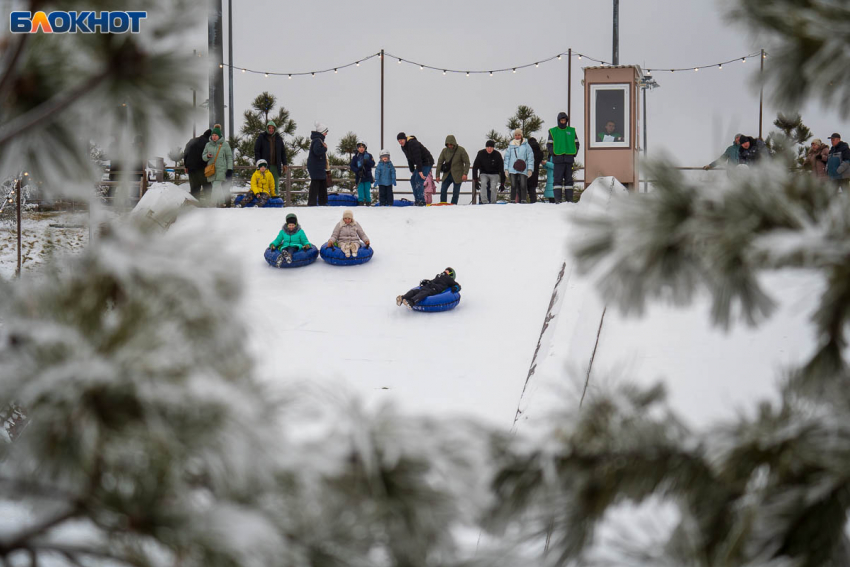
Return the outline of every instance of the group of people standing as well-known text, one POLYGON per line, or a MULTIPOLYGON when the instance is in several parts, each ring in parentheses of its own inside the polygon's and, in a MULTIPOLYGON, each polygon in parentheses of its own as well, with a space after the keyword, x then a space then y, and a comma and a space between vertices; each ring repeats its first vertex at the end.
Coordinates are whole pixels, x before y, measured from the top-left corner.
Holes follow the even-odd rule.
MULTIPOLYGON (((840 133, 834 133, 829 137, 830 145, 825 144, 819 139, 814 139, 807 151, 805 161, 807 167, 816 178, 830 179, 840 187, 847 187, 850 176, 850 146, 842 140, 840 133)), ((730 167, 742 165, 751 165, 756 163, 768 154, 765 143, 761 140, 740 134, 736 134, 733 142, 720 157, 703 168, 707 170, 723 165, 730 167)))
MULTIPOLYGON (((495 149, 495 142, 489 139, 472 162, 466 149, 458 144, 454 135, 448 135, 436 162, 428 149, 414 136, 400 132, 396 138, 408 163, 415 205, 426 205, 425 191, 426 183, 440 183, 440 201, 446 204, 448 197, 448 188, 452 186, 451 204, 458 204, 461 184, 468 181, 468 173, 471 166, 474 189, 479 192, 481 204, 497 203, 499 191, 504 191, 506 180, 510 180, 510 202, 537 202, 540 169, 545 169, 547 178, 543 197, 553 203, 573 200, 573 163, 580 147, 575 129, 569 126, 569 117, 562 111, 558 116, 557 125, 549 130, 546 148, 548 158, 544 160, 544 152, 535 138, 525 138, 521 129, 517 129, 503 155, 495 149)), ((233 176, 233 151, 223 138, 221 125, 216 125, 188 143, 184 151, 184 162, 188 172, 191 194, 199 199, 202 190, 211 192, 214 206, 229 206, 227 186, 233 176)), ((257 137, 254 149, 254 158, 257 169, 251 180, 251 189, 243 202, 261 205, 276 196, 280 178, 287 170, 286 148, 274 122, 270 120, 264 133, 257 137)), ((371 189, 378 188, 380 206, 393 205, 393 189, 397 184, 395 168, 390 159, 390 152, 382 148, 376 163, 365 142, 360 141, 349 165, 355 176, 359 204, 369 206, 372 202, 371 189)), ((328 189, 332 184, 326 138, 330 129, 318 121, 311 132, 307 160, 307 169, 310 179, 307 206, 325 206, 328 201, 328 189)))

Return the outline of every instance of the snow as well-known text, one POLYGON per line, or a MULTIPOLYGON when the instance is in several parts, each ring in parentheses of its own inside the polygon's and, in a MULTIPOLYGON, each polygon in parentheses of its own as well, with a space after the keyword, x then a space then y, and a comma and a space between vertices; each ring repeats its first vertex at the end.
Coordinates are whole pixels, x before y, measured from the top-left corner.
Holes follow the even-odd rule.
POLYGON ((415 415, 472 417, 506 428, 533 431, 558 404, 580 402, 581 395, 626 379, 647 385, 664 380, 674 407, 694 425, 703 425, 755 406, 754 401, 775 396, 775 385, 787 365, 801 360, 814 343, 807 307, 818 283, 805 273, 780 273, 766 277, 770 289, 781 289, 779 312, 758 329, 735 326, 728 334, 710 327, 707 298, 684 310, 655 304, 642 319, 627 318, 604 305, 595 292, 593 277, 580 277, 574 272, 568 246, 584 235, 568 221, 571 216, 606 209, 611 198, 622 198, 626 191, 610 177, 596 181, 577 205, 513 205, 406 208, 354 208, 354 213, 376 248, 373 261, 358 267, 333 267, 321 261, 303 268, 283 270, 268 267, 261 252, 274 239, 287 213, 295 212, 310 241, 320 246, 341 217, 343 208, 315 208, 224 210, 200 209, 185 216, 171 230, 194 234, 199 230, 222 237, 224 248, 242 260, 231 267, 245 273, 246 293, 241 309, 251 330, 243 345, 258 357, 263 378, 285 388, 348 393, 374 404, 390 402, 415 415), (415 313, 395 306, 395 297, 448 265, 457 270, 463 300, 454 311, 431 314, 415 313), (565 271, 554 302, 551 298, 561 269, 565 271), (540 336, 548 312, 550 318, 546 331, 540 336))

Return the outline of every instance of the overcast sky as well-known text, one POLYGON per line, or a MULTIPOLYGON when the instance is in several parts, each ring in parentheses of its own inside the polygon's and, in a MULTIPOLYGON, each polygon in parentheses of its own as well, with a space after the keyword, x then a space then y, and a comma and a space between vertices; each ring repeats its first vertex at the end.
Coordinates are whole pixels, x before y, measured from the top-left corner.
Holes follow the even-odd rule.
MULTIPOLYGON (((381 50, 432 66, 465 69, 510 67, 536 61, 570 48, 610 62, 612 51, 612 2, 608 0, 532 0, 510 3, 494 0, 411 2, 284 2, 269 0, 233 0, 234 65, 277 72, 302 72, 342 65, 381 50)), ((537 67, 498 75, 447 75, 386 59, 384 142, 397 165, 404 160, 395 138, 400 130, 416 135, 436 156, 450 133, 472 154, 484 146, 486 132, 493 127, 505 132, 505 122, 520 104, 530 105, 545 121, 544 128, 554 126, 556 114, 567 106, 567 57, 537 67)), ((653 73, 661 87, 648 94, 648 144, 650 155, 664 149, 682 165, 702 165, 719 156, 737 132, 758 136, 759 97, 754 82, 759 62, 757 58, 696 72, 653 73)), ((714 0, 623 0, 620 4, 620 63, 654 68, 707 65, 755 52, 762 46, 747 29, 724 20, 724 4, 714 0)), ((264 89, 274 93, 297 122, 299 134, 308 135, 317 119, 329 126, 329 145, 335 145, 345 132, 355 131, 376 154, 380 147, 380 62, 377 58, 335 73, 289 79, 235 72, 234 89, 237 130, 250 101, 264 89)), ((835 114, 813 105, 800 110, 816 137, 825 138, 834 131, 850 132, 835 114)), ((583 140, 583 68, 592 62, 574 59, 572 78, 572 121, 583 140)), ((770 132, 776 112, 765 92, 764 132, 770 132)), ((206 51, 206 37, 199 34, 196 48, 206 51)), ((223 0, 226 38, 228 0, 223 0)), ((173 139, 170 147, 185 143, 185 139, 173 139)))

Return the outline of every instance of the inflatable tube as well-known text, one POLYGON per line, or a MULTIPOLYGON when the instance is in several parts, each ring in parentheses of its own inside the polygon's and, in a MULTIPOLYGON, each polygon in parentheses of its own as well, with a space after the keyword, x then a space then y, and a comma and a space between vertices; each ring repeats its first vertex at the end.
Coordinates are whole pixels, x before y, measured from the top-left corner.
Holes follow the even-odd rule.
MULTIPOLYGON (((407 199, 401 198, 403 199, 395 199, 392 206, 400 207, 404 207, 411 206, 415 204, 414 202, 407 199)), ((374 206, 381 206, 379 202, 376 202, 374 206)))
POLYGON ((347 266, 363 264, 371 260, 374 252, 373 247, 361 247, 358 251, 357 257, 351 257, 347 258, 342 250, 337 247, 328 247, 327 241, 321 247, 320 254, 323 260, 330 264, 338 266, 347 266))
POLYGON ((453 203, 443 202, 439 202, 441 203, 433 203, 426 205, 429 206, 458 206, 453 203))
MULTIPOLYGON (((281 208, 284 206, 284 202, 282 198, 277 197, 269 199, 264 208, 281 208)), ((241 194, 235 198, 234 203, 234 207, 241 204, 244 199, 245 195, 241 194)), ((256 206, 255 201, 244 206, 244 208, 250 208, 256 206)))
POLYGON ((333 194, 329 194, 328 199, 327 206, 335 206, 354 207, 358 205, 357 196, 350 194, 340 194, 337 193, 333 194))
MULTIPOLYGON (((292 263, 288 264, 284 262, 278 267, 282 268, 294 268, 309 265, 316 261, 319 255, 319 251, 313 244, 309 250, 299 250, 292 254, 292 263)), ((280 254, 280 250, 272 250, 268 248, 265 251, 264 256, 269 265, 273 267, 277 267, 275 264, 277 259, 280 254)))
POLYGON ((439 294, 427 297, 418 304, 412 307, 413 311, 428 312, 439 312, 451 310, 459 304, 461 297, 460 293, 453 291, 451 288, 439 294))

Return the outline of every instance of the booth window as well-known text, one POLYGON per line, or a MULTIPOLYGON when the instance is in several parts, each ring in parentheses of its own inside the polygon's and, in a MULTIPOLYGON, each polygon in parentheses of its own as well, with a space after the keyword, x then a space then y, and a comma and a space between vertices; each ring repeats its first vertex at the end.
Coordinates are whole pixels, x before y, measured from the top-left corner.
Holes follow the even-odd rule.
POLYGON ((590 122, 591 127, 590 148, 631 148, 630 131, 630 84, 590 84, 591 97, 590 122))

